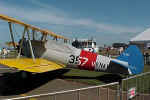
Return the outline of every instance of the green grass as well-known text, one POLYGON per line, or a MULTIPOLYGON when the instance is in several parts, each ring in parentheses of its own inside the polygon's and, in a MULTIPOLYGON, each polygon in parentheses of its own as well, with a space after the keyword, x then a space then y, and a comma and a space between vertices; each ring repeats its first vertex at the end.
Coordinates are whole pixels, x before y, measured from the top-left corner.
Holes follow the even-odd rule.
MULTIPOLYGON (((98 72, 85 70, 75 69, 73 69, 71 68, 69 72, 68 72, 63 75, 65 78, 63 79, 71 81, 79 82, 91 85, 99 85, 104 84, 106 83, 102 81, 98 78, 101 77, 102 77, 111 73, 98 72)), ((144 67, 144 71, 142 72, 149 72, 150 70, 150 65, 145 65, 144 67)), ((131 84, 135 82, 133 79, 131 82, 131 84)), ((120 76, 124 78, 126 76, 122 75, 120 76)), ((149 77, 148 79, 150 79, 149 77)))
POLYGON ((90 71, 86 70, 74 69, 71 68, 69 72, 65 73, 64 76, 65 78, 63 79, 71 81, 80 82, 86 84, 92 85, 96 85, 105 84, 99 80, 98 81, 98 77, 105 74, 106 73, 100 72, 90 71))
POLYGON ((103 72, 99 73, 101 72, 90 71, 86 70, 74 69, 72 68, 69 72, 64 75, 70 75, 68 76, 72 75, 70 76, 76 76, 89 77, 94 77, 105 74, 103 72))
POLYGON ((150 65, 145 65, 144 68, 143 72, 150 72, 150 65))
MULTIPOLYGON (((64 78, 65 80, 77 82, 90 85, 99 85, 106 84, 106 83, 100 80, 99 77, 101 77, 102 75, 102 77, 109 74, 110 73, 98 72, 85 70, 75 69, 70 69, 70 71, 64 74, 64 78)), ((123 86, 122 84, 123 90, 124 91, 126 91, 133 87, 136 87, 137 90, 135 91, 138 93, 150 93, 150 75, 144 75, 146 76, 141 76, 137 78, 131 79, 127 81, 123 81, 123 86), (137 84, 134 83, 138 82, 137 83, 137 84)), ((145 64, 143 73, 146 72, 150 72, 150 65, 146 65, 145 64)), ((112 89, 116 89, 118 88, 117 85, 112 85, 114 86, 107 86, 112 89)), ((125 76, 122 75, 122 77, 126 78, 125 77, 125 76)))

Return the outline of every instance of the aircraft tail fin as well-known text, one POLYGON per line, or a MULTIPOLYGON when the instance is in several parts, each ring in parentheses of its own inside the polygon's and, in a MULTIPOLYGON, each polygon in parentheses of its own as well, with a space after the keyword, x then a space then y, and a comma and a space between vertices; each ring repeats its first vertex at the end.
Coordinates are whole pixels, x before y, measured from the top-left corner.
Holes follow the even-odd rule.
POLYGON ((144 61, 143 56, 141 52, 137 46, 133 45, 132 45, 128 47, 121 55, 117 57, 117 59, 123 61, 128 62, 128 66, 125 67, 128 67, 128 70, 130 74, 138 74, 142 72, 144 68, 144 61))

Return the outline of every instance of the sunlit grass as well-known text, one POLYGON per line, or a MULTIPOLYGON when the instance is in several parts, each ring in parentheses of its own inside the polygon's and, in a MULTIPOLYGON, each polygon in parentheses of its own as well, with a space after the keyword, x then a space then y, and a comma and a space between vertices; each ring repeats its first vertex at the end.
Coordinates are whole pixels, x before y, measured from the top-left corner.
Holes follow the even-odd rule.
MULTIPOLYGON (((108 74, 109 74, 111 73, 98 72, 85 70, 75 69, 71 68, 70 71, 64 74, 64 77, 68 77, 64 79, 67 80, 79 82, 91 85, 97 85, 106 84, 104 82, 99 79, 99 77, 104 76, 108 74)), ((145 65, 144 67, 144 71, 142 72, 150 72, 150 65, 145 65)), ((128 76, 121 75, 122 78, 124 78, 128 76)), ((135 81, 130 82, 132 83, 133 82, 134 84, 135 81)), ((118 81, 117 79, 116 81, 118 81)))

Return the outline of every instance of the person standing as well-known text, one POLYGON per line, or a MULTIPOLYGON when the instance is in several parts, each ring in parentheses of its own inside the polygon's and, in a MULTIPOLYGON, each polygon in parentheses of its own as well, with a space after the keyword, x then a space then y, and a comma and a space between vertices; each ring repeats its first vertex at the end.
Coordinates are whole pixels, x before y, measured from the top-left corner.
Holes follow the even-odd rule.
POLYGON ((7 51, 4 47, 2 50, 2 53, 4 56, 7 55, 8 52, 7 51))

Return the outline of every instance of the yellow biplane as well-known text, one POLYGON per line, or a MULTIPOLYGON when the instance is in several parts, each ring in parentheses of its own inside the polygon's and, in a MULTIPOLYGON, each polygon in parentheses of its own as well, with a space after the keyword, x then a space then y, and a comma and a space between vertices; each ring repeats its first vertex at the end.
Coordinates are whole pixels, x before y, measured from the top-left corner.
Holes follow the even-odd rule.
POLYGON ((0 14, 0 19, 8 22, 10 33, 11 39, 12 41, 7 43, 7 45, 12 45, 17 52, 16 56, 12 58, 7 57, 3 58, 1 56, 0 60, 0 64, 8 67, 18 69, 18 70, 30 72, 35 73, 41 73, 49 71, 54 71, 52 70, 60 69, 65 67, 65 64, 59 63, 54 62, 56 61, 51 61, 42 57, 41 56, 41 55, 46 48, 44 46, 47 40, 48 35, 49 36, 53 37, 53 41, 54 40, 62 39, 66 44, 69 40, 70 39, 63 37, 65 36, 58 35, 53 32, 49 30, 41 29, 37 27, 27 24, 24 23, 24 22, 17 20, 14 18, 6 16, 7 15, 0 14), (14 38, 14 35, 12 25, 14 24, 18 24, 25 28, 22 34, 22 37, 18 43, 18 45, 16 42, 14 38), (38 31, 41 35, 40 39, 36 39, 36 34, 38 31))
POLYGON ((22 22, 10 17, 4 15, 0 15, 0 19, 7 21, 8 21, 10 31, 10 35, 12 40, 12 44, 16 50, 16 47, 18 52, 16 58, 10 58, 0 59, 0 64, 13 68, 15 68, 19 70, 25 71, 33 73, 41 73, 54 70, 63 68, 66 66, 70 66, 76 68, 84 69, 86 70, 99 71, 112 73, 123 74, 138 74, 142 72, 144 67, 143 58, 143 57, 139 49, 135 46, 129 46, 121 55, 116 58, 118 59, 110 58, 105 56, 99 55, 93 52, 83 50, 79 49, 67 44, 64 44, 69 41, 70 40, 62 36, 56 34, 48 30, 44 30, 22 22), (19 42, 17 48, 15 43, 12 28, 12 23, 21 25, 25 28, 23 32, 22 37, 19 42), (58 39, 63 39, 64 43, 59 43, 54 41, 58 39), (35 32, 40 32, 41 35, 39 40, 36 36, 37 33, 35 32), (54 38, 54 40, 53 40, 48 40, 46 36, 50 36, 54 38))

